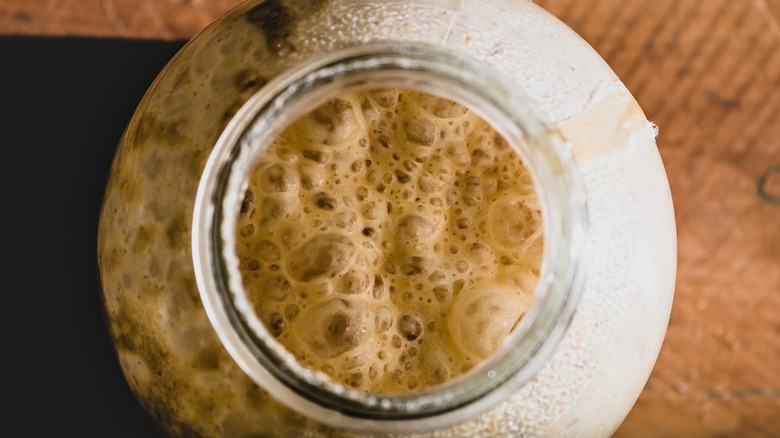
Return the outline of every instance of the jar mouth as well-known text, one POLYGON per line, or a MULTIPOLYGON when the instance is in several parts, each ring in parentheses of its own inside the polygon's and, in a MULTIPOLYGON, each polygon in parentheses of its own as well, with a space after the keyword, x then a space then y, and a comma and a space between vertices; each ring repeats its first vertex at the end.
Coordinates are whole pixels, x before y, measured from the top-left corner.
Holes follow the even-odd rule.
POLYGON ((536 374, 561 339, 571 319, 581 291, 583 268, 580 257, 586 242, 586 212, 584 190, 566 142, 522 93, 494 75, 487 67, 436 47, 382 44, 361 45, 333 52, 276 77, 245 103, 223 131, 208 160, 199 185, 193 215, 192 253, 197 283, 204 308, 220 340, 238 365, 259 385, 290 408, 316 420, 335 427, 366 432, 416 432, 454 425, 481 413, 504 400, 536 374), (467 373, 434 387, 397 394, 366 393, 345 386, 324 375, 303 366, 270 334, 249 303, 235 252, 236 220, 254 161, 281 131, 298 117, 343 91, 384 87, 413 89, 459 102, 488 121, 516 152, 530 172, 541 204, 544 235, 542 266, 534 297, 528 312, 498 350, 467 373))

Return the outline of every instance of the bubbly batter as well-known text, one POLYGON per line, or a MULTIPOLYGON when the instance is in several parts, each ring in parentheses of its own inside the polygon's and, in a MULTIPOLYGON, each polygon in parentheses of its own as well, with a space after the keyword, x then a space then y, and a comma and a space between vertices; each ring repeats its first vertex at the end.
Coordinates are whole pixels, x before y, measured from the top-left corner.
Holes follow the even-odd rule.
POLYGON ((425 388, 456 377, 495 351, 528 309, 539 274, 542 242, 541 214, 530 176, 517 155, 489 125, 466 108, 448 100, 409 90, 384 89, 348 94, 332 100, 290 125, 269 147, 253 170, 238 221, 237 251, 245 285, 255 309, 269 331, 306 366, 319 370, 348 386, 375 392, 400 392, 425 388))

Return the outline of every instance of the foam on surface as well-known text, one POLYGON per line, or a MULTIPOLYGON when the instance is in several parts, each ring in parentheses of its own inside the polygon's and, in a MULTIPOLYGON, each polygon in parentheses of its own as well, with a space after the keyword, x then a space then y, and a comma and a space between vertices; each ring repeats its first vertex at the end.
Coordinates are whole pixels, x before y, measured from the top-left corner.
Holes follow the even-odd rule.
POLYGON ((329 101, 290 125, 263 154, 252 173, 239 218, 237 246, 244 283, 260 317, 268 329, 304 365, 326 373, 345 385, 370 391, 395 392, 422 389, 456 377, 495 351, 529 306, 540 267, 542 239, 541 214, 529 174, 517 156, 488 124, 456 102, 411 90, 379 89, 342 95, 329 101))

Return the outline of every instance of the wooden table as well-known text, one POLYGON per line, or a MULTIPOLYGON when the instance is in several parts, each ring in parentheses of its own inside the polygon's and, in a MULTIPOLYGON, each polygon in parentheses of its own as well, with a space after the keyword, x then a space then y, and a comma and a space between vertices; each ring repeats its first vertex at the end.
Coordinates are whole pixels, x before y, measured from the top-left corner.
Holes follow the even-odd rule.
MULTIPOLYGON (((676 296, 666 340, 655 368, 639 400, 615 436, 624 437, 780 437, 780 0, 540 0, 536 1, 574 29, 603 56, 636 97, 650 119, 660 126, 658 145, 666 166, 675 203, 679 240, 679 267, 676 296)), ((65 35, 138 38, 187 39, 240 0, 0 0, 0 35, 65 35)))

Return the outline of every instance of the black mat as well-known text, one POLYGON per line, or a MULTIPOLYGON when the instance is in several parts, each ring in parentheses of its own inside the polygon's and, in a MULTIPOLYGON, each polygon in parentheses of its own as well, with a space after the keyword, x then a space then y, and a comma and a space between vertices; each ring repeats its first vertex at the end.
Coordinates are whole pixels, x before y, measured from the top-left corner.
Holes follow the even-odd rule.
POLYGON ((4 383, 3 397, 12 408, 4 408, 4 430, 16 430, 13 436, 160 437, 131 392, 114 355, 100 308, 96 258, 98 212, 108 171, 120 135, 147 87, 184 42, 139 41, 62 38, 1 38, 0 43, 0 147, 2 151, 3 215, 4 283, 2 300, 4 383))

